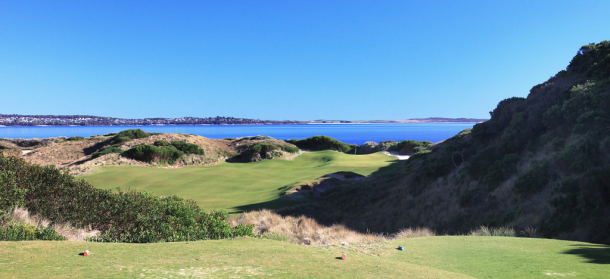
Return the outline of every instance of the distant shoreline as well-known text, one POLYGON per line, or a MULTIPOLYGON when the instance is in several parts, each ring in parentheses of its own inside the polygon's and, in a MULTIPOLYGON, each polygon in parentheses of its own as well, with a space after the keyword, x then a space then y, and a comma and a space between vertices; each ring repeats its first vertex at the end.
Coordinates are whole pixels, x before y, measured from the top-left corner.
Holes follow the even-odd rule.
POLYGON ((313 123, 291 124, 163 124, 141 125, 37 125, 17 126, 9 125, 11 126, 4 125, 0 125, 0 128, 19 127, 23 128, 28 127, 144 127, 167 126, 259 126, 282 125, 359 125, 382 124, 392 125, 401 124, 477 124, 483 122, 356 122, 354 123, 313 123))

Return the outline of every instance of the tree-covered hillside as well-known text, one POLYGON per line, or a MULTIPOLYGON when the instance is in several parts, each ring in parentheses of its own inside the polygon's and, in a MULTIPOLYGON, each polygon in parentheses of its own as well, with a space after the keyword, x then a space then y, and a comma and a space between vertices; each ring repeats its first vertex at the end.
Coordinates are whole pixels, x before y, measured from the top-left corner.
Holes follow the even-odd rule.
POLYGON ((521 229, 535 228, 542 236, 603 243, 610 243, 610 129, 610 40, 583 46, 567 67, 545 82, 533 87, 527 98, 514 97, 501 101, 491 113, 491 119, 459 134, 448 140, 412 157, 397 172, 390 175, 381 175, 352 187, 336 188, 325 192, 316 209, 316 216, 327 222, 343 222, 350 226, 363 230, 391 232, 410 226, 429 226, 441 232, 463 232, 480 225, 511 226, 521 229))

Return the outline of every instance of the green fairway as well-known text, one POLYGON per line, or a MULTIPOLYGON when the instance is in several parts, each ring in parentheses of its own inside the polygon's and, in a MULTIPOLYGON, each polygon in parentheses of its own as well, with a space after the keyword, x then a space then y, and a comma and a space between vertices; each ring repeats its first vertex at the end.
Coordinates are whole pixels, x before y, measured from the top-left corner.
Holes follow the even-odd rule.
POLYGON ((251 163, 225 163, 215 166, 195 166, 176 169, 169 169, 133 166, 117 166, 99 167, 96 172, 82 177, 96 187, 103 189, 128 188, 150 191, 155 194, 165 196, 176 195, 195 200, 205 210, 222 209, 230 211, 255 209, 263 207, 272 208, 288 205, 286 201, 276 200, 288 188, 302 182, 313 181, 324 175, 340 171, 349 171, 367 176, 376 171, 387 171, 396 166, 397 158, 380 153, 365 155, 352 155, 331 151, 305 152, 293 160, 270 160, 251 163))
POLYGON ((243 239, 173 243, 133 244, 28 241, 24 242, 0 242, 0 278, 63 277, 140 277, 147 276, 168 278, 188 276, 197 277, 333 277, 356 278, 390 277, 399 278, 546 278, 550 277, 605 278, 610 264, 610 247, 586 243, 555 240, 505 237, 444 236, 412 239, 402 239, 378 244, 366 250, 347 247, 309 247, 272 240, 247 238, 243 239), (85 249, 91 251, 88 257, 79 256, 85 249), (405 246, 405 252, 395 249, 398 245, 405 246), (339 259, 342 253, 348 254, 346 260, 339 259))

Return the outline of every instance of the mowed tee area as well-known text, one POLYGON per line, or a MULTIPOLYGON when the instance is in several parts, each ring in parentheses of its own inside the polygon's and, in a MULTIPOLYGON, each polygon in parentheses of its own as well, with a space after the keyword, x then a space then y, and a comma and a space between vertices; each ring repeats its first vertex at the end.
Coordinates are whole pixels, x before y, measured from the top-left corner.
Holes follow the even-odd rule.
POLYGON ((0 242, 0 278, 65 277, 109 278, 155 277, 238 278, 249 277, 398 278, 607 278, 610 264, 610 247, 596 244, 545 239, 505 237, 455 236, 438 236, 395 240, 378 243, 366 248, 346 246, 304 246, 276 240, 249 238, 168 243, 135 244, 44 241, 0 242), (85 249, 90 251, 89 257, 79 256, 85 249), (405 247, 405 251, 397 250, 398 245, 405 247), (348 255, 345 260, 340 259, 342 254, 348 255))
POLYGON ((123 190, 132 188, 143 191, 149 191, 156 195, 165 196, 177 195, 186 198, 195 200, 205 210, 221 209, 230 212, 263 208, 275 208, 291 204, 290 199, 278 199, 287 190, 302 183, 314 181, 325 175, 341 171, 353 172, 361 175, 368 176, 375 172, 381 172, 390 171, 398 166, 400 162, 394 157, 379 153, 364 155, 354 155, 331 151, 304 152, 293 160, 271 160, 249 163, 224 163, 214 166, 196 166, 173 169, 135 166, 110 166, 96 168, 97 172, 82 177, 96 187, 103 189, 115 189, 119 187, 123 190))

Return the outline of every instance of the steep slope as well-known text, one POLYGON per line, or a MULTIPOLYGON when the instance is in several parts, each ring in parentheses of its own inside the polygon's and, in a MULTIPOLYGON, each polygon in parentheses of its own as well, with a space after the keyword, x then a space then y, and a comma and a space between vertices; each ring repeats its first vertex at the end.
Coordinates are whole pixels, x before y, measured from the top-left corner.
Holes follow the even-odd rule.
POLYGON ((583 46, 564 71, 558 73, 547 81, 532 88, 527 98, 514 97, 501 101, 491 113, 491 119, 459 134, 450 139, 412 157, 396 172, 389 175, 380 175, 351 187, 338 188, 326 191, 318 202, 315 215, 321 220, 328 222, 342 222, 357 229, 387 232, 393 232, 408 226, 429 226, 441 232, 460 233, 482 224, 494 226, 535 227, 543 236, 610 244, 610 115, 610 40, 583 46))

